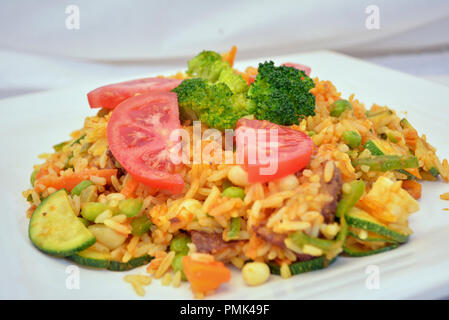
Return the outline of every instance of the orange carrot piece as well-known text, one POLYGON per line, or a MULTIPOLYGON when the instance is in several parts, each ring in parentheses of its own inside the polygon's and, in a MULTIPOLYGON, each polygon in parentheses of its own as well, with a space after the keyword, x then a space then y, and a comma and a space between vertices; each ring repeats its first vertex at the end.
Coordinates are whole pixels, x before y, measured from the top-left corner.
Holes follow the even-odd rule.
POLYGON ((237 51, 237 47, 234 45, 229 52, 222 54, 222 56, 223 60, 228 62, 229 63, 231 67, 233 67, 234 61, 237 51))
POLYGON ((215 261, 209 261, 207 262, 195 260, 189 256, 184 256, 182 260, 183 269, 187 279, 190 283, 194 292, 203 293, 213 290, 217 289, 221 284, 230 280, 231 276, 230 270, 221 262, 215 261))
POLYGON ((421 184, 416 181, 412 180, 404 180, 402 183, 402 188, 408 192, 411 196, 417 200, 421 198, 422 192, 422 188, 421 184))
POLYGON ((49 175, 45 175, 38 178, 35 183, 36 188, 42 185, 48 188, 51 187, 57 189, 65 189, 70 192, 74 187, 84 180, 88 180, 92 176, 106 178, 107 184, 111 183, 111 177, 117 175, 117 169, 100 169, 102 170, 94 169, 91 169, 80 172, 74 173, 69 175, 56 177, 49 175))
POLYGON ((422 177, 419 171, 419 168, 406 168, 408 169, 403 169, 406 171, 419 179, 422 179, 422 177))
POLYGON ((134 193, 136 190, 139 184, 139 182, 131 176, 130 177, 125 185, 121 191, 121 192, 126 198, 130 198, 134 197, 134 193))

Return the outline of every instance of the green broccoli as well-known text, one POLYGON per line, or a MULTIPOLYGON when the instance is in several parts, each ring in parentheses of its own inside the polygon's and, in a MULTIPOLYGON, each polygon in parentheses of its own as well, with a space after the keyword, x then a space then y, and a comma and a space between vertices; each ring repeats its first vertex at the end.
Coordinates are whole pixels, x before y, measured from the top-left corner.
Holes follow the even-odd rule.
POLYGON ((246 93, 248 89, 248 85, 241 75, 236 74, 232 68, 227 62, 223 60, 221 55, 212 51, 203 51, 188 62, 188 69, 186 73, 191 76, 201 78, 213 83, 221 82, 226 84, 234 94, 246 93))
POLYGON ((292 67, 282 66, 275 66, 273 61, 263 63, 259 63, 258 72, 255 81, 250 87, 247 95, 248 99, 247 111, 255 116, 258 120, 268 120, 276 124, 286 125, 299 124, 299 119, 311 115, 315 115, 315 96, 309 92, 314 86, 314 81, 302 71, 292 67))
POLYGON ((203 79, 197 78, 184 80, 179 86, 171 91, 177 93, 181 119, 200 120, 210 127, 222 130, 227 129, 234 128, 238 119, 247 114, 245 110, 246 100, 244 94, 234 94, 228 86, 224 83, 219 82, 215 84, 212 84, 203 79))

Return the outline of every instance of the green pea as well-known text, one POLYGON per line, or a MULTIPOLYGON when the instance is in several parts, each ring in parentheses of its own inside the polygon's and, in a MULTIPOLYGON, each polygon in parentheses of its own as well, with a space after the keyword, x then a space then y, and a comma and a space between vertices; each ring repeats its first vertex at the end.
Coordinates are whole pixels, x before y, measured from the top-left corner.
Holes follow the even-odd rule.
POLYGON ((335 101, 331 106, 330 113, 331 116, 335 117, 339 117, 342 113, 348 109, 352 109, 352 107, 351 103, 347 100, 346 100, 343 99, 335 101))
POLYGON ((120 213, 124 214, 128 217, 133 217, 137 216, 140 212, 142 208, 143 204, 143 200, 139 199, 124 199, 119 202, 118 207, 120 213))
POLYGON ((310 138, 311 137, 317 134, 316 133, 315 131, 308 131, 307 134, 310 138))
POLYGON ((224 197, 231 198, 240 198, 243 200, 245 196, 245 193, 243 189, 239 187, 232 186, 227 188, 222 192, 222 196, 224 197))
POLYGON ((183 270, 182 259, 185 255, 186 254, 179 253, 177 254, 176 254, 172 261, 172 268, 175 273, 178 271, 181 271, 181 275, 182 275, 181 279, 184 281, 186 281, 187 280, 185 274, 183 270))
POLYGON ((343 140, 349 147, 353 148, 357 148, 361 143, 361 136, 355 131, 345 131, 342 136, 343 140))
POLYGON ((149 218, 145 215, 144 215, 134 219, 131 223, 131 231, 132 235, 141 236, 149 231, 152 224, 149 218))
POLYGON ((33 186, 33 188, 35 183, 36 177, 36 176, 39 170, 37 169, 33 170, 33 171, 30 177, 31 186, 33 186))
POLYGON ((94 184, 89 180, 85 180, 81 182, 72 189, 71 193, 72 197, 74 195, 80 196, 81 192, 85 189, 94 184))
POLYGON ((190 237, 188 235, 184 234, 180 234, 173 238, 170 244, 170 249, 171 251, 175 251, 177 253, 182 253, 187 254, 189 250, 188 246, 187 246, 191 241, 190 237))

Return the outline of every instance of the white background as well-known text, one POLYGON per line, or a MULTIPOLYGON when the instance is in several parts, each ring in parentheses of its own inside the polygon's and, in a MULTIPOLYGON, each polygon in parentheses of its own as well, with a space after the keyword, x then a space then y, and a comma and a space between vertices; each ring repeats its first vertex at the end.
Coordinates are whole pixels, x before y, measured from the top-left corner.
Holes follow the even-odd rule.
POLYGON ((0 98, 38 91, 65 87, 93 80, 107 80, 111 78, 132 78, 136 74, 152 73, 169 68, 184 69, 186 60, 203 49, 211 49, 222 52, 227 50, 234 44, 239 47, 238 60, 324 49, 335 50, 449 85, 449 0, 404 0, 386 1, 362 0, 242 1, 202 1, 198 0, 134 1, 101 0, 93 1, 24 1, 2 0, 0 6, 0 98), (80 28, 71 30, 66 27, 66 8, 70 5, 78 6, 80 14, 80 28), (367 14, 366 9, 370 4, 379 7, 380 29, 370 30, 366 26, 367 14))

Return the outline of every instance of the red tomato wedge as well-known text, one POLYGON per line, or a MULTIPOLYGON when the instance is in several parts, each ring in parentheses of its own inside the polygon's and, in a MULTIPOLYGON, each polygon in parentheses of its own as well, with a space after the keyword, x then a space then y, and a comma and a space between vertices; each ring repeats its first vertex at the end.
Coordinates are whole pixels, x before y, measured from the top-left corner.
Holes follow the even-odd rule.
POLYGON ((309 162, 314 148, 314 144, 310 137, 303 132, 275 124, 265 120, 256 120, 240 119, 237 123, 236 135, 237 149, 237 158, 243 160, 243 167, 248 173, 248 178, 250 183, 266 182, 278 179, 303 169, 309 162))
POLYGON ((167 78, 156 78, 147 78, 139 79, 103 86, 92 91, 87 94, 89 104, 91 108, 101 108, 114 109, 119 104, 125 100, 136 95, 156 91, 169 92, 180 84, 183 80, 167 78))
POLYGON ((305 65, 294 63, 286 62, 288 63, 283 63, 282 66, 292 67, 298 69, 302 71, 304 71, 307 76, 310 76, 311 72, 311 67, 305 65))
POLYGON ((107 133, 109 148, 116 159, 133 178, 142 183, 154 188, 167 190, 176 193, 182 192, 184 184, 183 178, 179 174, 173 173, 174 165, 170 159, 169 149, 171 145, 169 136, 173 130, 180 128, 177 94, 169 92, 150 92, 130 98, 119 104, 114 110, 108 124, 107 133))

